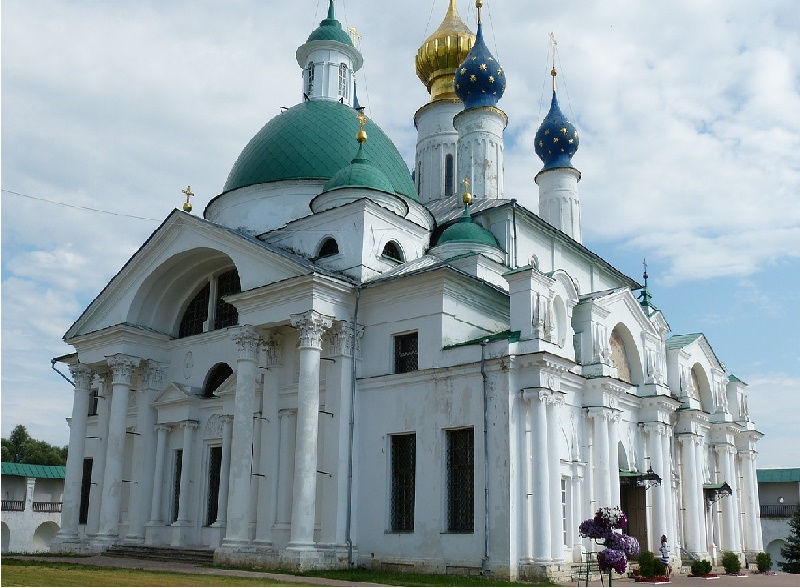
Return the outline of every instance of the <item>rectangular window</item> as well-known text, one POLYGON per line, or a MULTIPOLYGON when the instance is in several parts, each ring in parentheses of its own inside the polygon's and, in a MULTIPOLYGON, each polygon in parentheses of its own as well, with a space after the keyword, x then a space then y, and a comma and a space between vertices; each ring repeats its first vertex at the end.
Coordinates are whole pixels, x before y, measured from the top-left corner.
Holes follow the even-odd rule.
POLYGON ((219 495, 222 454, 222 446, 218 446, 209 448, 209 461, 208 496, 207 509, 206 526, 210 526, 217 520, 219 495))
POLYGON ((98 414, 99 393, 99 389, 92 389, 91 393, 89 405, 88 416, 94 416, 98 414))
POLYGON ((567 545, 567 480, 563 478, 561 480, 561 497, 562 515, 562 519, 563 539, 564 545, 567 545))
POLYGON ((395 350, 395 373, 405 373, 418 370, 418 332, 394 336, 395 350))
POLYGON ((93 462, 93 458, 85 458, 83 461, 83 468, 81 486, 81 491, 79 513, 79 524, 87 524, 89 508, 89 502, 91 486, 91 481, 93 462))
POLYGON ((391 514, 390 527, 392 531, 401 532, 414 531, 415 483, 416 437, 415 433, 391 435, 391 514))
POLYGON ((469 428, 446 431, 447 515, 447 531, 457 533, 472 533, 474 529, 474 428, 469 428))
POLYGON ((175 451, 174 473, 173 486, 172 515, 171 523, 178 520, 179 513, 180 483, 182 467, 182 458, 183 450, 179 449, 175 451))

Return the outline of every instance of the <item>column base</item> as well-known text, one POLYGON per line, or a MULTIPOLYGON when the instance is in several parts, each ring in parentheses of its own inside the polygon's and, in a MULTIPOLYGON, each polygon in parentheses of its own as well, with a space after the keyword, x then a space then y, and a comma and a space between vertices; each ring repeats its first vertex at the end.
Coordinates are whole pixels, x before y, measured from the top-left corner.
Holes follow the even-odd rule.
POLYGON ((101 553, 106 551, 114 544, 119 542, 119 538, 117 535, 105 534, 97 534, 90 540, 90 547, 94 552, 101 553))
POLYGON ((189 545, 191 544, 191 534, 194 530, 194 524, 188 521, 177 521, 171 525, 172 534, 171 545, 173 547, 177 547, 189 545))
POLYGON ((123 542, 124 544, 135 545, 143 544, 145 539, 144 535, 136 534, 129 534, 124 537, 123 542))
POLYGON ((59 533, 53 539, 50 545, 50 551, 60 553, 77 553, 86 551, 86 546, 77 533, 68 533, 63 534, 59 533))

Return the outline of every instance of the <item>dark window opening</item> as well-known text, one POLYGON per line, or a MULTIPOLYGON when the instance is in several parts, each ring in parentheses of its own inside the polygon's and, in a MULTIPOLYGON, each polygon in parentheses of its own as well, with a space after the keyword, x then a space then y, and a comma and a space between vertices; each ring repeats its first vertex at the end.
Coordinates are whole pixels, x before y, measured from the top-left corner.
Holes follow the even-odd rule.
POLYGON ((93 465, 93 458, 85 458, 83 461, 83 468, 81 486, 80 504, 79 511, 79 524, 87 524, 88 519, 92 469, 93 465))
POLYGON ((233 374, 233 370, 228 364, 222 363, 213 367, 207 377, 206 383, 203 392, 203 396, 207 398, 214 397, 214 392, 233 374))
POLYGON ((320 258, 330 257, 339 253, 339 249, 338 244, 334 238, 328 238, 323 242, 321 246, 317 257, 320 258))
POLYGON ((210 294, 210 286, 207 282, 204 287, 198 292, 189 304, 182 318, 179 330, 179 338, 187 337, 193 335, 203 333, 203 326, 208 317, 208 306, 210 294))
POLYGON ((448 154, 445 158, 445 178, 444 176, 445 183, 445 196, 452 196, 454 193, 454 159, 452 154, 448 154))
POLYGON ((222 446, 210 447, 209 458, 209 486, 207 508, 206 526, 209 526, 216 522, 218 514, 218 505, 220 486, 222 454, 222 446))
POLYGON ((385 246, 382 253, 382 257, 389 259, 396 262, 401 263, 404 261, 402 252, 399 247, 397 243, 393 241, 389 241, 385 246))
POLYGON ((405 373, 418 370, 418 332, 395 336, 395 373, 405 373))
POLYGON ((180 483, 182 468, 182 460, 183 450, 178 448, 175 452, 174 476, 173 485, 172 514, 171 522, 174 522, 178 520, 179 513, 180 489, 180 483))
POLYGON ((220 275, 217 280, 217 296, 215 312, 215 323, 214 328, 219 329, 238 324, 238 311, 233 305, 224 301, 223 297, 241 292, 240 278, 235 268, 220 275))
POLYGON ((447 431, 447 457, 446 461, 447 473, 447 528, 448 532, 465 533, 472 533, 474 529, 474 432, 473 428, 467 428, 447 431))
POLYGON ((99 389, 92 389, 89 405, 88 416, 95 416, 98 414, 99 394, 99 389))
POLYGON ((390 525, 392 531, 414 531, 415 478, 416 434, 391 435, 391 516, 390 525))

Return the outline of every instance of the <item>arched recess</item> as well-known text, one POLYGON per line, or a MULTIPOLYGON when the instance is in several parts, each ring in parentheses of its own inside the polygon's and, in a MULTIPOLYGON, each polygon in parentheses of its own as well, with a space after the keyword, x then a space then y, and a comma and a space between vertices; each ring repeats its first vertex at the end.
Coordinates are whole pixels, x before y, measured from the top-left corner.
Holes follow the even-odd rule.
POLYGON ((1 532, 2 536, 2 553, 6 553, 9 552, 11 535, 10 530, 7 524, 3 521, 1 524, 2 530, 1 532))
POLYGON ((572 311, 578 301, 578 292, 575 282, 569 274, 563 270, 559 269, 552 273, 552 277, 555 281, 555 295, 553 299, 553 312, 554 342, 563 348, 566 344, 570 351, 572 347, 571 340, 574 333, 572 329, 572 311))
POLYGON ((618 456, 619 470, 624 471, 630 471, 635 469, 635 464, 631 463, 624 445, 622 441, 618 441, 618 456))
POLYGON ((45 551, 49 551, 51 542, 59 530, 59 526, 54 522, 48 521, 41 524, 34 533, 32 542, 33 550, 37 552, 45 551))
POLYGON ((203 397, 208 398, 214 397, 214 393, 233 373, 233 369, 226 363, 218 363, 209 370, 203 388, 203 397))
POLYGON ((765 548, 765 552, 769 554, 772 558, 773 564, 775 564, 779 561, 786 559, 781 556, 781 549, 786 547, 786 541, 783 539, 776 539, 769 542, 765 548))
POLYGON ((695 363, 691 369, 691 377, 696 396, 700 401, 702 409, 706 412, 711 413, 714 411, 713 395, 709 379, 704 368, 700 363, 695 363))
POLYGON ((198 292, 208 284, 209 277, 235 267, 233 260, 223 252, 208 248, 197 248, 172 256, 157 268, 144 280, 132 302, 128 313, 127 322, 177 336, 180 322, 186 308, 198 292))
POLYGON ((612 366, 616 367, 619 379, 635 385, 639 385, 643 384, 643 371, 640 356, 634 339, 628 328, 622 323, 618 323, 612 331, 609 340, 610 358, 612 366))
POLYGON ((340 250, 337 241, 331 237, 327 237, 320 244, 316 258, 322 258, 331 257, 340 253, 340 250))

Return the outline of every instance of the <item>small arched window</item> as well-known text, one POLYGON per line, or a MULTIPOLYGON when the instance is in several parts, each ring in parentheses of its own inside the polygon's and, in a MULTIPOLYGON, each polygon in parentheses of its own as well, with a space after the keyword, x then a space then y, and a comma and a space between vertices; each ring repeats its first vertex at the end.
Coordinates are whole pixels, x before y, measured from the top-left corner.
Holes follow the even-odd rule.
POLYGON ((454 159, 452 154, 447 154, 445 157, 445 175, 444 180, 445 196, 452 196, 454 193, 454 159))
POLYGON ((320 247, 317 257, 320 258, 330 257, 335 255, 339 253, 339 249, 338 244, 335 239, 331 238, 327 238, 320 247))
POLYGON ((315 67, 313 62, 309 62, 307 66, 306 81, 306 93, 309 97, 312 95, 314 86, 314 79, 315 67))
POLYGON ((215 315, 215 323, 214 328, 219 329, 238 324, 238 311, 234 306, 224 301, 223 297, 241 292, 240 279, 236 269, 232 269, 218 276, 217 281, 217 295, 215 315))
POLYGON ((395 262, 402 263, 404 259, 402 252, 398 244, 394 241, 389 241, 385 246, 382 253, 382 257, 390 260, 395 262))
POLYGON ((340 64, 339 69, 339 95, 348 100, 349 95, 348 88, 349 87, 348 80, 348 69, 346 64, 340 64))
POLYGON ((180 323, 178 337, 182 338, 203 333, 207 330, 215 330, 238 324, 238 312, 234 306, 224 301, 223 297, 241 292, 240 280, 238 271, 234 268, 216 276, 210 276, 188 305, 185 310, 180 323), (214 295, 212 301, 212 291, 214 295))
POLYGON ((189 304, 182 318, 179 330, 179 338, 181 338, 202 333, 204 330, 204 324, 208 317, 208 308, 210 293, 210 285, 207 281, 202 289, 198 292, 189 304))
POLYGON ((203 389, 203 397, 208 398, 214 397, 214 393, 233 373, 232 367, 225 363, 221 363, 216 365, 212 368, 207 376, 205 385, 203 389))

